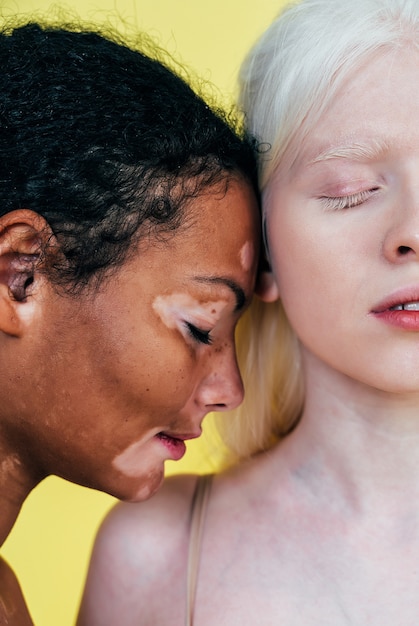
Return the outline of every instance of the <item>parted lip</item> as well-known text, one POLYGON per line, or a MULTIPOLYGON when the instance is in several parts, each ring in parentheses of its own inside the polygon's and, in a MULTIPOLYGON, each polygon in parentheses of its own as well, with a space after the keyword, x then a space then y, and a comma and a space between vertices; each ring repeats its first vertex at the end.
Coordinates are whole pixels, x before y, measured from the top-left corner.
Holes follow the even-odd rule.
POLYGON ((376 305, 375 305, 371 311, 371 313, 375 314, 382 313, 391 309, 394 307, 414 302, 419 302, 419 285, 411 287, 401 288, 397 290, 385 298, 376 305))
POLYGON ((156 434, 157 437, 162 438, 166 438, 177 439, 183 441, 191 439, 197 438, 201 435, 202 431, 200 428, 199 431, 188 433, 179 433, 172 431, 161 431, 156 434))

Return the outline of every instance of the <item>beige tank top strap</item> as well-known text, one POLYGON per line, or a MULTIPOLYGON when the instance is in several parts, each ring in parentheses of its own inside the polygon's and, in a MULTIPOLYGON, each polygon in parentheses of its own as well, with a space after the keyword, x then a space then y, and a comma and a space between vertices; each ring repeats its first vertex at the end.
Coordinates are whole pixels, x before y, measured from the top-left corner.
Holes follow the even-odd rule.
POLYGON ((198 477, 191 505, 191 516, 189 546, 187 574, 187 587, 186 626, 193 626, 193 617, 198 573, 201 551, 202 540, 207 508, 213 475, 206 475, 198 477))

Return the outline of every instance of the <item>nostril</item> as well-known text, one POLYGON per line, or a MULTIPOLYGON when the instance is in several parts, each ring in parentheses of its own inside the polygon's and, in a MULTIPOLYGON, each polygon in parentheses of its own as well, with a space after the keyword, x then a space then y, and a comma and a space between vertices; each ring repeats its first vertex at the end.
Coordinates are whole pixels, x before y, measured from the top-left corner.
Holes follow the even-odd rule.
POLYGON ((405 255, 409 253, 409 252, 413 249, 407 246, 399 246, 398 249, 399 254, 401 255, 405 255))

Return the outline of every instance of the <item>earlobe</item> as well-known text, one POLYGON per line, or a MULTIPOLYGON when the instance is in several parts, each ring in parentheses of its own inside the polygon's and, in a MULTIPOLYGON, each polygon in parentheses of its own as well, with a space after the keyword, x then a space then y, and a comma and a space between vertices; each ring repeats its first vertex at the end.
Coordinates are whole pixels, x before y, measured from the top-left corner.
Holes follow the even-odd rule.
POLYGON ((274 276, 271 270, 263 270, 259 271, 256 283, 255 294, 263 301, 268 303, 273 302, 279 299, 279 290, 274 276))
POLYGON ((44 245, 50 231, 46 222, 40 215, 25 209, 9 212, 0 218, 0 331, 8 335, 17 337, 21 335, 30 317, 28 313, 33 309, 32 302, 28 304, 28 299, 32 295, 37 277, 37 270, 44 245))
POLYGON ((260 260, 255 289, 255 294, 263 301, 268 303, 273 302, 279 299, 279 290, 269 261, 268 260, 268 252, 265 228, 265 222, 263 223, 264 229, 264 240, 266 252, 263 254, 260 260))
POLYGON ((2 332, 10 336, 17 337, 21 335, 23 329, 18 316, 16 315, 15 306, 13 306, 4 293, 3 284, 0 287, 0 333, 2 332))

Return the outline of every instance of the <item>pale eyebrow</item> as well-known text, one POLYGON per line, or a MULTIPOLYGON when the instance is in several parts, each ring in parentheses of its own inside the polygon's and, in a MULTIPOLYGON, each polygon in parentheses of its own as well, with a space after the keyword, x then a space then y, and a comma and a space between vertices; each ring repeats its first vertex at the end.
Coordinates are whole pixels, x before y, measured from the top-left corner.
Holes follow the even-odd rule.
POLYGON ((245 293, 241 287, 234 281, 228 278, 215 276, 195 276, 194 280, 201 283, 212 284, 221 284, 228 287, 233 293, 236 300, 235 313, 243 309, 246 303, 247 299, 245 293))
POLYGON ((308 163, 309 166, 326 161, 336 159, 344 159, 358 161, 376 159, 386 151, 388 150, 388 142, 385 140, 382 141, 375 139, 365 144, 361 143, 356 143, 338 146, 329 148, 319 153, 315 158, 311 159, 308 163))

